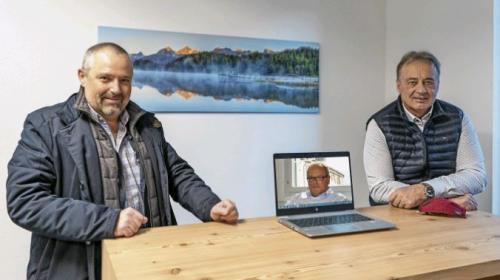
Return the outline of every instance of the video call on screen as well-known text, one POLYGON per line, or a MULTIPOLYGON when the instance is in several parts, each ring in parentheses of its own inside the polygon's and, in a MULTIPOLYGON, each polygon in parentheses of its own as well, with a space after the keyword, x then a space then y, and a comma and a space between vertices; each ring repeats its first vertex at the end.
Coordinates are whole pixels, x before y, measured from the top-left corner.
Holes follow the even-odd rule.
POLYGON ((351 179, 349 159, 346 155, 341 157, 321 158, 295 158, 275 159, 276 192, 278 203, 278 208, 293 208, 352 203, 352 196, 351 179), (327 167, 329 176, 328 195, 324 194, 322 198, 308 198, 307 192, 309 190, 307 177, 307 171, 310 166, 319 163, 327 167))

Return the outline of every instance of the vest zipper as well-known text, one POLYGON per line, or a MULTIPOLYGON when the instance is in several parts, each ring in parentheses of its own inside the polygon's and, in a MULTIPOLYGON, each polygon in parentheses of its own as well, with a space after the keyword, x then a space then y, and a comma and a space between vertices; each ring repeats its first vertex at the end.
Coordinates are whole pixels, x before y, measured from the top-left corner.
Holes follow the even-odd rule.
POLYGON ((153 222, 151 212, 151 207, 150 203, 148 187, 146 183, 146 176, 144 168, 145 168, 144 157, 144 156, 138 146, 137 147, 136 139, 134 136, 130 135, 131 139, 127 139, 130 141, 132 147, 136 152, 139 156, 140 167, 141 171, 141 181, 143 177, 144 179, 144 194, 143 201, 145 209, 144 210, 146 213, 148 217, 148 221, 146 225, 146 227, 153 227, 153 222))

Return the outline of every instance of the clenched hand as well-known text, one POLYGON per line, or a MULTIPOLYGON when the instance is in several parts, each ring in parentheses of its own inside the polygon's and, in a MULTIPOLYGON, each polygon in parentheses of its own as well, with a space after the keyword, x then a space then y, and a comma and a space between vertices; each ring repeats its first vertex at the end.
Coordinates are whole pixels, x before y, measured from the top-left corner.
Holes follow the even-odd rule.
POLYGON ((421 184, 416 184, 397 189, 391 194, 389 198, 389 202, 392 206, 396 207, 409 209, 417 207, 428 198, 425 193, 425 186, 421 184))
POLYGON ((228 199, 224 199, 212 207, 211 211, 210 212, 210 216, 214 222, 215 221, 230 223, 236 223, 237 220, 239 215, 237 209, 235 205, 232 201, 228 199))
POLYGON ((115 237, 122 237, 120 236, 130 237, 137 233, 141 226, 142 225, 147 223, 148 219, 138 211, 134 208, 128 207, 128 208, 121 210, 118 221, 115 227, 114 233, 115 237))

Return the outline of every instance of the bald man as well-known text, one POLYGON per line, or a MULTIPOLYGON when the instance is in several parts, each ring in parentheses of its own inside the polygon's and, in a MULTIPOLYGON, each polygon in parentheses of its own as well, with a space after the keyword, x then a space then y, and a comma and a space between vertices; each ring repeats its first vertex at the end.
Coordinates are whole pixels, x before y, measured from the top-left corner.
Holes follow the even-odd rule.
POLYGON ((322 203, 342 202, 348 200, 343 194, 336 192, 329 188, 330 180, 329 170, 327 166, 321 163, 313 163, 308 167, 307 174, 308 190, 303 192, 298 193, 292 196, 285 204, 286 207, 295 207, 306 204, 315 203, 321 204, 322 203))

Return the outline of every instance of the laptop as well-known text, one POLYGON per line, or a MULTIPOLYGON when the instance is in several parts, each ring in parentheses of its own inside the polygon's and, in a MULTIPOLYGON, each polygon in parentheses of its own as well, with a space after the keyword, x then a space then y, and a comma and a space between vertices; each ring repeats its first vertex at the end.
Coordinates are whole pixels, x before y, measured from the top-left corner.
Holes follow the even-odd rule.
POLYGON ((349 152, 319 152, 315 153, 278 153, 273 155, 275 182, 275 206, 278 222, 308 237, 316 237, 395 228, 395 225, 386 221, 360 213, 354 210, 354 202, 350 158, 349 152))

